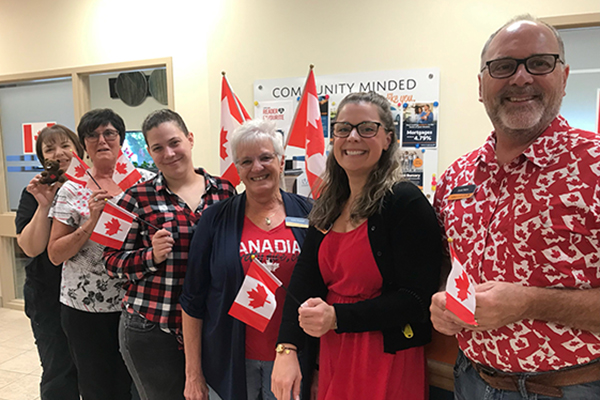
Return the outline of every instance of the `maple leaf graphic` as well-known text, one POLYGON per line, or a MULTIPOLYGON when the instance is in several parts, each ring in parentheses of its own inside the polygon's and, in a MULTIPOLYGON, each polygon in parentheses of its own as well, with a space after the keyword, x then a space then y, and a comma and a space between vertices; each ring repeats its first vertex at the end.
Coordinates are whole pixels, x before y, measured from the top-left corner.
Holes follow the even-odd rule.
POLYGON ((127 164, 123 162, 124 163, 117 163, 116 167, 115 165, 115 170, 120 174, 126 174, 127 172, 127 164))
POLYGON ((220 155, 221 159, 225 160, 228 156, 227 151, 224 144, 228 142, 227 137, 227 133, 229 132, 222 127, 220 134, 221 143, 222 143, 220 147, 220 155))
POLYGON ((112 218, 110 221, 105 223, 106 233, 107 235, 112 236, 122 230, 120 222, 116 218, 112 218))
POLYGON ((263 307, 265 303, 271 303, 267 299, 268 294, 262 285, 258 284, 257 283, 257 287, 247 292, 250 299, 249 306, 255 308, 263 307))
POLYGON ((75 168, 75 176, 78 178, 83 177, 85 174, 86 169, 81 165, 77 165, 75 168))
POLYGON ((455 280, 456 286, 458 290, 457 297, 458 295, 459 300, 464 301, 465 301, 470 294, 471 294, 468 290, 469 286, 469 282, 468 277, 465 271, 463 271, 461 275, 457 278, 455 280))

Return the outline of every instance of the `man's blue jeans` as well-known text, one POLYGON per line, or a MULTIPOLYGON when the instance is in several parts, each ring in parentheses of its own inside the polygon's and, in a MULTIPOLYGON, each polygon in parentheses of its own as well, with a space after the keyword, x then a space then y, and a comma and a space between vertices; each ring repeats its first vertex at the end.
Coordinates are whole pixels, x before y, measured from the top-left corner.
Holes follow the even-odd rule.
MULTIPOLYGON (((454 369, 455 386, 454 399, 459 400, 555 400, 557 398, 535 394, 527 393, 525 386, 525 379, 530 376, 539 375, 539 373, 521 373, 515 374, 519 379, 521 390, 520 392, 507 391, 495 389, 491 387, 481 378, 468 359, 460 350, 454 369)), ((589 383, 562 387, 563 391, 563 400, 583 400, 600 399, 600 381, 596 381, 589 383)))

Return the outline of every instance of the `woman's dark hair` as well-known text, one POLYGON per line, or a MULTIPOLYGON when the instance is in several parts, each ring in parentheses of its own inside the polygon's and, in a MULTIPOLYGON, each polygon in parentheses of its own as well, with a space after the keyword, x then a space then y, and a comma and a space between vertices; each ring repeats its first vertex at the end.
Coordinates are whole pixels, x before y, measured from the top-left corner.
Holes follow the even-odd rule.
POLYGON ((122 145, 125 139, 126 130, 124 120, 116 113, 112 109, 105 108, 107 109, 94 109, 84 114, 81 119, 77 128, 77 132, 79 136, 80 141, 85 149, 85 138, 99 127, 108 125, 110 123, 118 131, 120 138, 120 145, 122 145))
POLYGON ((74 150, 79 157, 82 158, 84 154, 84 149, 77 135, 71 130, 65 126, 58 124, 57 124, 44 128, 39 133, 36 143, 36 153, 39 160, 43 165, 45 161, 43 153, 43 145, 60 141, 64 138, 69 140, 74 144, 75 148, 74 150))

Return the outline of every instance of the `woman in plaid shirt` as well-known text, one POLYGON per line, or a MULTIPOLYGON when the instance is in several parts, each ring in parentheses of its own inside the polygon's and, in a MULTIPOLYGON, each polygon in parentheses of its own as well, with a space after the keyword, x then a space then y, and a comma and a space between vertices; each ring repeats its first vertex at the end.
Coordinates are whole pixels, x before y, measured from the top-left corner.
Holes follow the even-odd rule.
POLYGON ((178 301, 186 271, 188 251, 194 229, 206 207, 234 195, 236 191, 229 182, 210 175, 202 168, 194 169, 191 152, 194 142, 194 137, 178 114, 168 109, 152 112, 144 121, 142 128, 150 154, 160 171, 156 178, 127 190, 118 205, 140 216, 134 222, 121 249, 106 249, 105 254, 107 269, 110 275, 127 278, 119 335, 121 352, 142 399, 154 400, 183 399, 185 376, 184 356, 181 346, 181 309, 178 301))

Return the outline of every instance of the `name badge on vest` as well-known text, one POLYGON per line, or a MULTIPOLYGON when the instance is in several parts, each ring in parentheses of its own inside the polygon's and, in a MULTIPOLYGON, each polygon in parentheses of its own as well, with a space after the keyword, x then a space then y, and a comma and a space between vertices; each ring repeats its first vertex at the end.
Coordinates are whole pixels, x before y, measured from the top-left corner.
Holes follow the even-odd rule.
POLYGON ((297 228, 308 228, 309 226, 309 221, 307 218, 293 217, 286 217, 285 219, 285 223, 286 227, 297 228))
POLYGON ((448 200, 457 200, 469 198, 473 196, 475 192, 476 188, 476 185, 463 185, 465 186, 460 186, 453 189, 451 193, 448 197, 448 200))

